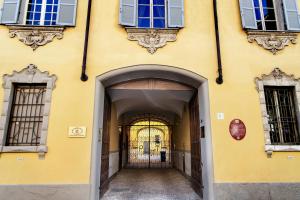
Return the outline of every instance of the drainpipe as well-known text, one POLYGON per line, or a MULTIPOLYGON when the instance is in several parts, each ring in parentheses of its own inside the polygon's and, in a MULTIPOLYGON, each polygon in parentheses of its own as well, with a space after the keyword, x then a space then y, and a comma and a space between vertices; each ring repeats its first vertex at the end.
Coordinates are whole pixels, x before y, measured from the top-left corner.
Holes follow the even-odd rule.
POLYGON ((89 0, 88 2, 88 6, 86 22, 85 38, 84 45, 84 49, 83 56, 82 67, 81 80, 84 81, 84 82, 88 80, 88 77, 86 73, 86 68, 87 56, 88 46, 89 36, 90 22, 91 10, 92 0, 89 0))
POLYGON ((217 2, 217 1, 218 0, 213 0, 214 14, 215 33, 216 41, 217 52, 218 66, 218 76, 216 80, 217 84, 221 84, 223 83, 223 79, 222 64, 221 56, 220 45, 219 31, 218 20, 217 2))

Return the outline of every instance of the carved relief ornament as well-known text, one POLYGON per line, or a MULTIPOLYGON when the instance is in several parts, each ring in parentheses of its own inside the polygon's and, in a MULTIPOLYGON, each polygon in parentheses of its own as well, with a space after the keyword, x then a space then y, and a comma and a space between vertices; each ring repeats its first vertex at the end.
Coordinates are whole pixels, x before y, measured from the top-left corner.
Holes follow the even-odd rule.
POLYGON ((274 55, 279 51, 284 49, 284 48, 290 44, 296 44, 297 40, 297 34, 293 33, 281 32, 264 32, 254 31, 250 31, 248 32, 247 33, 248 37, 248 41, 251 43, 255 42, 260 46, 267 50, 271 51, 274 55))
POLYGON ((63 34, 64 28, 62 27, 40 27, 20 26, 8 26, 9 28, 9 36, 12 38, 16 37, 22 42, 26 45, 31 47, 35 51, 38 47, 46 45, 48 43, 52 42, 55 37, 58 39, 62 39, 63 38, 63 34))
POLYGON ((138 44, 143 47, 147 49, 149 53, 153 54, 158 50, 156 49, 160 48, 164 47, 167 43, 168 42, 172 42, 176 41, 177 37, 178 29, 144 29, 130 28, 126 28, 126 30, 128 34, 128 39, 132 41, 138 41, 138 44))

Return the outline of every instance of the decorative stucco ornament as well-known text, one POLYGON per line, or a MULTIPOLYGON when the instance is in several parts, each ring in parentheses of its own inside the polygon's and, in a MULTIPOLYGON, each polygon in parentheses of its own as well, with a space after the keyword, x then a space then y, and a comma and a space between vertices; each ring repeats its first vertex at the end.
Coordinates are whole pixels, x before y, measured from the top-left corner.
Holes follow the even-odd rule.
POLYGON ((9 36, 12 38, 16 37, 22 42, 26 45, 31 47, 35 51, 38 47, 43 46, 50 42, 52 42, 55 37, 58 39, 62 39, 63 38, 63 34, 64 28, 60 27, 38 27, 18 26, 9 26, 9 36))
POLYGON ((158 48, 161 48, 167 44, 167 42, 172 42, 176 41, 177 37, 178 29, 144 29, 130 28, 126 28, 126 30, 128 34, 128 39, 132 41, 138 41, 138 44, 143 47, 147 49, 149 53, 153 54, 156 52, 158 48))
POLYGON ((279 32, 262 32, 254 31, 251 31, 247 32, 248 36, 248 40, 250 43, 257 42, 257 44, 264 48, 265 49, 270 51, 275 55, 278 51, 282 50, 287 46, 290 44, 296 44, 297 40, 297 34, 293 33, 279 32))

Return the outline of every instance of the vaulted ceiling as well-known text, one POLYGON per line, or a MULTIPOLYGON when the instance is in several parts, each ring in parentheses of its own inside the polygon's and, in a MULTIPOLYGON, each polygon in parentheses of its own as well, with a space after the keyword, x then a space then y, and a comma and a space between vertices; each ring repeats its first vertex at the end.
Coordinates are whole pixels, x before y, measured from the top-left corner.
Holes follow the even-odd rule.
POLYGON ((176 82, 157 79, 142 79, 118 84, 108 88, 108 92, 110 96, 112 101, 115 105, 117 110, 118 116, 131 112, 140 113, 167 114, 172 113, 180 117, 181 118, 184 107, 190 100, 193 95, 195 90, 190 87, 176 82))

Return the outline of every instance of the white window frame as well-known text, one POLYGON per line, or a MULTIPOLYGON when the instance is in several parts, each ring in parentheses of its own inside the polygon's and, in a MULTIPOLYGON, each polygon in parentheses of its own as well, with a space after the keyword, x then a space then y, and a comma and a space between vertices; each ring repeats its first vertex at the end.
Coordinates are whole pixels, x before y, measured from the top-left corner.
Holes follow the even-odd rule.
POLYGON ((3 77, 4 97, 3 98, 3 110, 0 119, 0 153, 9 152, 35 152, 40 154, 38 155, 42 158, 48 150, 46 143, 48 132, 49 115, 50 111, 52 91, 55 87, 55 83, 57 79, 56 75, 51 75, 47 72, 41 72, 35 65, 32 64, 18 72, 14 71, 13 74, 9 75, 5 74, 3 77), (31 84, 36 83, 46 83, 46 88, 44 109, 42 127, 40 139, 40 144, 37 146, 6 146, 6 138, 8 129, 10 114, 11 106, 13 98, 13 93, 14 89, 13 84, 15 83, 27 83, 31 84))
MULTIPOLYGON (((279 30, 278 15, 278 10, 279 8, 278 9, 276 2, 275 4, 274 0, 271 0, 273 3, 275 18, 276 26, 277 29, 275 30, 267 30, 266 27, 265 23, 264 14, 262 0, 258 0, 259 4, 260 11, 262 26, 262 30, 265 31, 275 31, 279 30)), ((256 24, 258 20, 256 18, 256 12, 255 14, 256 24)), ((251 0, 253 1, 255 0, 251 0)), ((254 8, 256 8, 255 6, 254 8)))
POLYGON ((257 77, 255 80, 257 88, 259 95, 260 104, 262 116, 263 125, 265 140, 265 151, 266 151, 268 155, 273 155, 271 154, 275 151, 289 152, 292 151, 300 151, 300 145, 275 145, 271 143, 270 131, 270 127, 268 121, 269 121, 269 117, 268 117, 266 104, 264 87, 267 86, 291 86, 295 87, 295 102, 296 112, 298 123, 299 125, 300 113, 300 78, 295 78, 294 75, 288 75, 280 70, 279 68, 275 68, 269 75, 264 74, 260 77, 257 77))
MULTIPOLYGON (((40 25, 36 25, 28 24, 26 23, 27 19, 28 9, 29 4, 29 0, 26 0, 25 4, 24 15, 22 20, 22 24, 24 25, 33 26, 43 26, 45 22, 45 18, 46 10, 47 0, 42 0, 41 16, 40 21, 40 25)), ((46 25, 49 26, 56 26, 54 25, 46 25)), ((57 12, 57 18, 58 16, 58 10, 57 12)))
MULTIPOLYGON (((154 13, 153 15, 154 11, 153 12, 154 8, 153 0, 150 0, 150 28, 154 28, 153 25, 154 21, 154 13)), ((165 27, 161 29, 168 28, 168 4, 167 6, 168 0, 164 0, 165 12, 165 27)), ((136 13, 137 13, 136 18, 136 27, 139 28, 146 28, 146 29, 149 27, 139 27, 139 20, 138 22, 139 16, 139 5, 140 5, 138 1, 139 0, 137 0, 136 5, 137 3, 136 10, 137 8, 136 13)), ((155 28, 155 29, 159 29, 161 28, 155 28)), ((143 5, 142 3, 141 5, 143 5)))

